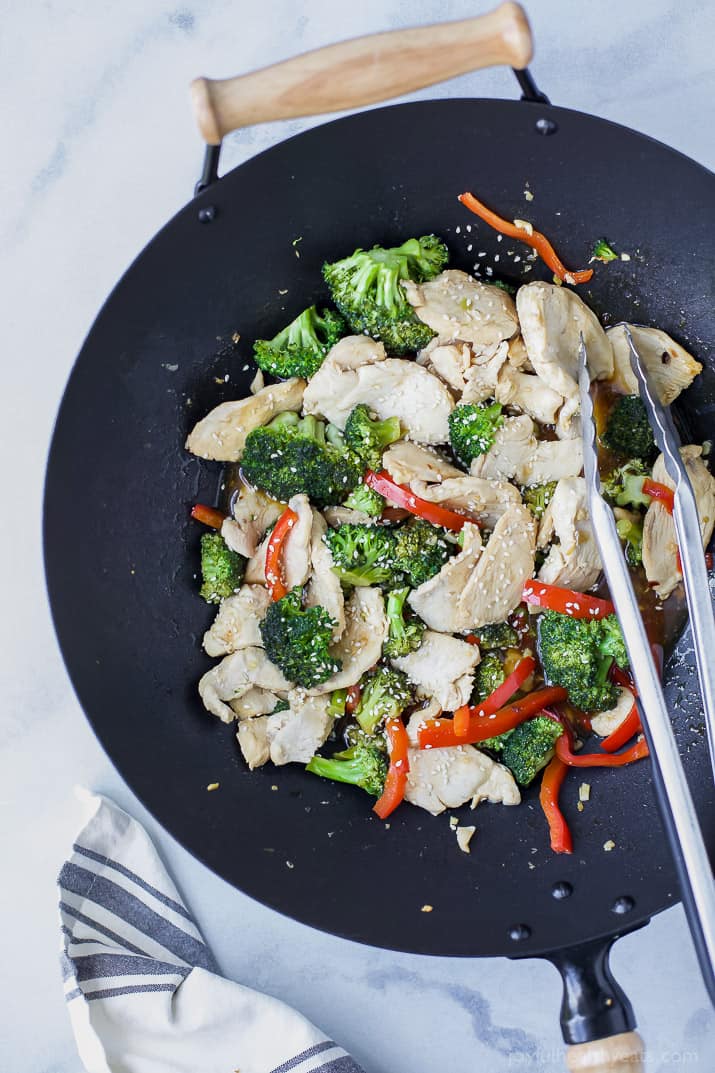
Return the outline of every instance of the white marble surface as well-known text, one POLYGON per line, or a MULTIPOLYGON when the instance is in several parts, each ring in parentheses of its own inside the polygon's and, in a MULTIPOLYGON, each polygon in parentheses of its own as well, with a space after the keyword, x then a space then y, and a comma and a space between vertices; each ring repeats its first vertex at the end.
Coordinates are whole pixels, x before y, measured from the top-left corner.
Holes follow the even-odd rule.
MULTIPOLYGON (((465 0, 363 0, 358 4, 237 0, 7 1, 2 5, 0 269, 2 303, 4 412, 1 427, 4 474, 2 525, 2 751, 0 755, 2 970, 0 988, 0 1071, 66 1073, 80 1069, 63 1006, 58 969, 54 877, 80 817, 71 787, 78 782, 109 794, 148 825, 226 973, 292 1002, 354 1052, 369 1073, 561 1070, 557 1012, 561 991, 555 971, 546 963, 429 959, 367 949, 311 931, 255 904, 198 865, 146 815, 103 755, 83 718, 60 661, 46 604, 40 550, 41 489, 47 445, 60 393, 87 328, 113 283, 152 233, 190 196, 202 153, 188 108, 186 84, 196 73, 231 74, 343 36, 436 19, 463 17, 486 5, 465 0)), ((713 126, 715 6, 709 1, 532 0, 531 10, 538 46, 533 71, 556 103, 592 111, 650 133, 713 167, 713 126)), ((715 1067, 715 1028, 679 907, 619 944, 612 961, 633 1002, 649 1046, 649 1073, 680 1067, 704 1072, 715 1067)), ((515 87, 507 71, 469 76, 425 94, 514 96, 515 87)), ((304 124, 289 123, 233 137, 224 158, 233 164, 304 124)))

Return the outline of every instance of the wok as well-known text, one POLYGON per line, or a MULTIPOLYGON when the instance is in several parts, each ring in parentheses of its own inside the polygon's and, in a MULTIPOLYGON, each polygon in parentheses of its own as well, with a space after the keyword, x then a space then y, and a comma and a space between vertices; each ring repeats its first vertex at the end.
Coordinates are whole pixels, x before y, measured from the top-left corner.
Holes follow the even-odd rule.
MULTIPOLYGON (((715 249, 702 239, 715 212, 715 177, 690 159, 623 126, 548 104, 524 69, 532 49, 522 9, 511 3, 480 19, 346 43, 234 81, 194 85, 200 123, 209 144, 242 123, 366 104, 492 62, 514 66, 524 93, 522 100, 436 99, 379 108, 323 124, 277 145, 217 180, 218 147, 209 147, 199 194, 158 233, 116 286, 87 336, 61 402, 47 468, 44 525, 46 573, 57 634, 75 690, 101 743, 133 790, 174 837, 219 875, 270 907, 339 936, 397 950, 453 956, 548 956, 565 976, 562 1028, 569 1044, 617 1038, 601 1046, 603 1062, 634 1052, 633 1011, 608 970, 608 951, 615 937, 641 925, 680 896, 657 812, 649 763, 596 773, 592 801, 578 814, 575 781, 563 804, 576 838, 573 856, 552 856, 535 790, 518 810, 480 806, 474 853, 460 855, 448 824, 411 807, 398 810, 387 830, 353 789, 309 778, 297 767, 247 772, 231 732, 201 709, 195 684, 209 664, 198 643, 213 614, 197 597, 198 528, 187 512, 193 501, 216 501, 221 469, 188 456, 182 444, 196 420, 221 401, 246 395, 252 375, 251 341, 272 335, 307 304, 326 298, 320 265, 361 245, 394 243, 434 230, 447 240, 456 267, 471 269, 482 250, 491 264, 502 245, 457 203, 456 194, 470 188, 508 218, 526 215, 553 238, 567 265, 582 266, 595 238, 606 235, 632 258, 599 271, 580 293, 604 318, 660 325, 695 352, 706 367, 680 408, 690 436, 699 441, 711 433, 715 395, 715 249), (221 782, 220 794, 205 793, 209 782, 221 782), (526 183, 536 196, 525 204, 526 183)), ((713 792, 686 630, 667 662, 667 695, 708 846, 715 844, 713 792)), ((569 1058, 575 1068, 588 1057, 577 1047, 569 1058)), ((551 276, 539 265, 527 279, 551 276)))

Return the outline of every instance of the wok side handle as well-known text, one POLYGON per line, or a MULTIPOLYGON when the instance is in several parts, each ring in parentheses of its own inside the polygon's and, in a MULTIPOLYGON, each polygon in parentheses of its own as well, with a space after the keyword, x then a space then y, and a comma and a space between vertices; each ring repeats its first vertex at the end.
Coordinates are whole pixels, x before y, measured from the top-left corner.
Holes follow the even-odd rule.
POLYGON ((469 19, 375 34, 337 43, 237 77, 219 80, 199 78, 191 83, 192 104, 201 135, 209 145, 218 145, 225 135, 239 128, 269 121, 353 109, 401 95, 482 68, 503 64, 519 69, 526 67, 533 53, 531 29, 522 5, 507 1, 489 13, 469 19))
POLYGON ((568 1071, 576 1073, 643 1073, 644 1046, 640 1036, 635 1030, 636 1023, 631 1003, 614 977, 609 964, 610 951, 616 937, 590 941, 555 953, 549 958, 561 974, 564 989, 561 1011, 561 1026, 564 1039, 567 1044, 566 1061, 568 1071))

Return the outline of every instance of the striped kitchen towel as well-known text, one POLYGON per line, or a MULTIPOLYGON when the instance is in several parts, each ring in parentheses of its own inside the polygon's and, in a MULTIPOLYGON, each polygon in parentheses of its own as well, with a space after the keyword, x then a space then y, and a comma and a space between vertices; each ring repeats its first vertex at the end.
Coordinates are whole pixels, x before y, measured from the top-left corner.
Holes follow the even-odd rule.
POLYGON ((62 964, 66 1000, 80 1056, 89 1073, 307 1073, 362 1073, 351 1057, 301 1015, 278 1000, 221 977, 211 953, 142 826, 105 798, 80 791, 91 813, 59 875, 62 964))

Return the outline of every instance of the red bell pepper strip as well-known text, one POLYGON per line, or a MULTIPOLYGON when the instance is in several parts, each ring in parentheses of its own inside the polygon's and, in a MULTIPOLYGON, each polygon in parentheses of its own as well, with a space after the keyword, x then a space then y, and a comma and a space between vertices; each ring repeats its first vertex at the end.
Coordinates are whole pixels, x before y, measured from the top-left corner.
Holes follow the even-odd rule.
POLYGON ((528 656, 521 659, 511 674, 487 697, 480 704, 470 707, 466 705, 455 710, 453 720, 453 733, 458 737, 464 738, 469 731, 471 717, 483 717, 491 715, 504 706, 533 672, 537 664, 533 657, 528 656))
POLYGON ((467 521, 475 521, 468 517, 416 496, 409 487, 394 482, 386 471, 382 470, 378 473, 368 470, 364 477, 364 483, 393 503, 407 511, 435 525, 459 532, 467 521))
POLYGON ((573 846, 571 832, 559 806, 559 793, 569 768, 555 755, 545 769, 542 779, 539 797, 540 803, 549 827, 551 850, 556 853, 573 853, 573 846))
POLYGON ((360 702, 362 691, 360 684, 356 683, 348 689, 345 706, 345 710, 346 714, 351 715, 355 712, 360 702))
POLYGON ((533 248, 552 271, 560 280, 575 284, 588 282, 594 274, 592 269, 570 272, 565 267, 556 253, 550 241, 540 232, 534 229, 530 232, 497 215, 470 193, 466 192, 457 197, 462 204, 496 230, 533 248))
POLYGON ((429 720, 418 730, 419 749, 446 747, 465 744, 477 743, 510 730, 526 720, 536 715, 544 708, 567 699, 567 691, 560 687, 553 686, 540 689, 490 715, 470 715, 467 736, 459 737, 455 734, 452 720, 441 718, 429 720))
POLYGON ((626 717, 618 727, 600 743, 602 749, 607 753, 614 753, 632 739, 635 735, 642 730, 638 710, 636 704, 634 703, 626 717))
POLYGON ((386 720, 385 729, 388 741, 389 766, 382 794, 373 807, 373 811, 383 820, 393 812, 402 801, 404 797, 409 768, 408 751, 409 742, 407 732, 401 719, 395 718, 386 720))
POLYGON ((564 733, 557 741, 555 747, 556 755, 564 764, 574 767, 617 767, 626 765, 648 756, 650 751, 644 738, 639 738, 634 744, 624 751, 616 754, 610 753, 575 754, 572 751, 568 733, 564 733))
POLYGON ((291 508, 286 508, 277 521, 271 533, 266 550, 265 571, 266 582, 272 601, 278 601, 288 594, 288 590, 284 583, 282 567, 282 560, 285 541, 290 531, 298 520, 298 516, 291 508))
POLYGON ((526 582, 521 596, 526 603, 555 611, 579 619, 600 619, 615 612, 615 607, 611 601, 573 590, 552 585, 533 579, 526 582))
POLYGON ((642 493, 660 502, 670 515, 674 509, 674 491, 667 486, 650 478, 644 478, 642 486, 642 493))
POLYGON ((201 504, 195 504, 191 511, 191 517, 205 525, 220 531, 226 516, 218 510, 201 504))

